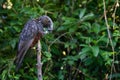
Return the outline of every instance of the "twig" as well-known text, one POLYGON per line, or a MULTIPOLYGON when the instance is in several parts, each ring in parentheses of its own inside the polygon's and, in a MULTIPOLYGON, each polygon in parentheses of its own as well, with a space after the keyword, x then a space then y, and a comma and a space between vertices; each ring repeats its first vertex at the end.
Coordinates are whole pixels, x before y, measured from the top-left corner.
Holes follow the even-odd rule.
POLYGON ((69 33, 70 32, 66 32, 62 34, 53 41, 48 47, 48 51, 50 51, 50 47, 60 38, 65 35, 69 33))
MULTIPOLYGON (((115 17, 117 9, 119 6, 119 2, 120 1, 116 0, 115 5, 114 11, 112 16, 113 18, 113 29, 116 29, 114 28, 115 26, 115 21, 116 23, 115 19, 116 21, 115 17)), ((115 60, 115 55, 113 55, 113 59, 115 60)), ((114 70, 116 73, 115 67, 114 70)))
POLYGON ((115 25, 115 16, 118 6, 119 8, 119 4, 118 0, 116 0, 115 9, 112 16, 113 18, 113 29, 115 25))
POLYGON ((38 80, 42 80, 42 69, 41 56, 41 44, 39 39, 37 47, 37 69, 38 73, 37 71, 38 79, 38 80))
MULTIPOLYGON (((83 75, 91 80, 97 80, 97 79, 92 77, 78 69, 79 68, 74 67, 72 68, 78 72, 78 73, 83 75)), ((75 80, 74 78, 73 80, 75 80)))
MULTIPOLYGON (((104 15, 105 21, 107 27, 108 37, 109 38, 112 49, 113 55, 113 59, 111 67, 111 73, 110 73, 112 76, 112 71, 114 67, 114 57, 115 59, 114 53, 114 51, 115 53, 114 48, 111 36, 109 28, 111 26, 109 26, 106 14, 106 9, 105 0, 103 0, 104 11, 104 15)), ((110 79, 111 80, 111 76, 110 79)))
POLYGON ((109 28, 111 26, 109 26, 106 14, 106 10, 105 1, 103 0, 104 6, 104 14, 105 22, 107 27, 108 37, 110 41, 112 49, 113 53, 114 51, 114 49, 112 40, 109 28))

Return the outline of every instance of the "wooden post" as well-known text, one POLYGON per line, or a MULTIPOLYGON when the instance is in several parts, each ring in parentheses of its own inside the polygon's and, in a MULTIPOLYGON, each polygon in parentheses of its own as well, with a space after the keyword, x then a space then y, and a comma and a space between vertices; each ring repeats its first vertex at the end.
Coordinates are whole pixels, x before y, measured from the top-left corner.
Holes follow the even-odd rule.
POLYGON ((38 40, 37 49, 37 70, 38 80, 42 80, 42 69, 41 56, 41 45, 40 40, 38 40))

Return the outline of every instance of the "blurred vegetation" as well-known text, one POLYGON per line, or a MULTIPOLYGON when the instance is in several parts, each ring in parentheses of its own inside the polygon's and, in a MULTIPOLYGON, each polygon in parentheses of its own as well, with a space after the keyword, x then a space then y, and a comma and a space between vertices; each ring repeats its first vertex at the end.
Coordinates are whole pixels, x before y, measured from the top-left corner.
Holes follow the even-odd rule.
POLYGON ((120 24, 120 11, 119 4, 118 0, 105 0, 106 5, 106 11, 109 27, 111 39, 113 44, 111 45, 110 41, 109 40, 107 29, 104 17, 104 11, 103 2, 104 0, 0 0, 0 80, 37 80, 36 59, 35 49, 30 49, 23 62, 23 64, 21 68, 18 73, 15 73, 15 66, 13 65, 13 61, 17 51, 17 46, 20 33, 24 25, 29 19, 36 18, 42 15, 47 15, 51 17, 54 23, 54 30, 52 33, 45 35, 43 39, 41 39, 42 43, 42 47, 43 77, 44 80, 106 80, 110 79, 115 80, 120 80, 120 24), (114 50, 113 52, 112 48, 113 46, 114 50))

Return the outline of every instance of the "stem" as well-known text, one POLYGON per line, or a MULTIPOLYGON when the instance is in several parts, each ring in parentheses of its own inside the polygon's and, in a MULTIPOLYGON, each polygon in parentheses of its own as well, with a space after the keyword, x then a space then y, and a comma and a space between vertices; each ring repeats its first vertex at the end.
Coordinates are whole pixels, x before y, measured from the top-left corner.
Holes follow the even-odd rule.
POLYGON ((42 80, 42 69, 41 56, 41 44, 39 39, 37 46, 37 70, 38 80, 42 80))
POLYGON ((65 35, 69 33, 70 32, 66 32, 62 34, 55 39, 48 47, 48 51, 50 51, 50 47, 60 38, 65 35))
POLYGON ((107 20, 106 11, 105 1, 103 0, 104 6, 104 14, 105 22, 107 27, 108 37, 110 41, 112 49, 113 53, 114 52, 114 48, 111 36, 109 28, 110 27, 107 20))
POLYGON ((106 12, 106 9, 105 0, 103 0, 104 11, 104 15, 105 21, 107 28, 108 36, 111 46, 113 54, 113 59, 111 67, 110 79, 108 80, 111 80, 112 77, 111 76, 113 73, 114 64, 115 58, 114 52, 115 52, 112 40, 109 28, 110 27, 108 23, 106 12))

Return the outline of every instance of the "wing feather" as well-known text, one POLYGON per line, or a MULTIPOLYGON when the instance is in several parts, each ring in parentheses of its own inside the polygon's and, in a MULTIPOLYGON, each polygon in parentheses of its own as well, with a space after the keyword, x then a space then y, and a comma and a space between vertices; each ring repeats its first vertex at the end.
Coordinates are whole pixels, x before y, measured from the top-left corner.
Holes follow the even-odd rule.
POLYGON ((16 70, 17 72, 20 67, 24 57, 27 51, 30 47, 32 44, 37 33, 37 26, 34 20, 31 20, 27 22, 24 27, 20 35, 20 37, 18 47, 17 55, 15 60, 16 70))
POLYGON ((28 41, 21 41, 23 40, 19 41, 19 49, 17 53, 17 55, 15 61, 16 67, 16 71, 18 71, 18 70, 21 66, 21 64, 23 60, 26 53, 30 47, 30 46, 32 43, 34 39, 32 39, 28 41))

